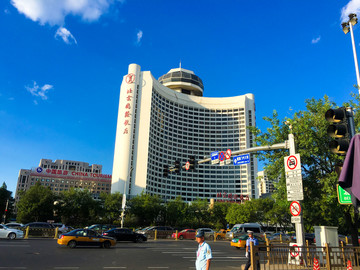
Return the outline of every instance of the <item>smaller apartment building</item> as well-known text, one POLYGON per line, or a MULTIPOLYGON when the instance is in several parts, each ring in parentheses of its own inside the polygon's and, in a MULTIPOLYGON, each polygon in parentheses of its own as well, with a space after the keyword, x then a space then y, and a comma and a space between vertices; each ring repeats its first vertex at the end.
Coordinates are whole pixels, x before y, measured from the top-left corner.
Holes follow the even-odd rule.
POLYGON ((89 163, 76 161, 64 160, 57 160, 53 161, 48 159, 41 159, 38 167, 35 167, 31 169, 21 169, 19 173, 15 198, 17 202, 19 199, 19 190, 28 191, 36 182, 40 182, 44 186, 48 187, 56 194, 72 189, 70 188, 81 189, 87 189, 92 193, 94 198, 98 198, 101 193, 111 193, 111 175, 106 174, 102 174, 102 165, 89 165, 89 163))
POLYGON ((257 175, 258 175, 258 181, 259 197, 263 197, 268 195, 274 192, 275 191, 275 187, 274 184, 279 182, 279 179, 272 180, 268 178, 268 177, 265 171, 259 171, 257 175))

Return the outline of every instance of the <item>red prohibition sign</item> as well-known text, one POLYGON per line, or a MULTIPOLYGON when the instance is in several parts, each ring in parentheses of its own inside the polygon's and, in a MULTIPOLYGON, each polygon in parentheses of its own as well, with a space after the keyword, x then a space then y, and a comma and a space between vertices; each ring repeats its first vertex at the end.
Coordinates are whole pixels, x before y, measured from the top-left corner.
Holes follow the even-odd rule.
POLYGON ((129 73, 126 77, 125 79, 127 84, 130 84, 134 82, 135 80, 135 74, 131 73, 129 73))
POLYGON ((295 243, 292 247, 294 248, 294 251, 290 251, 291 256, 293 257, 297 257, 299 254, 299 248, 295 243))
POLYGON ((293 201, 290 205, 290 211, 293 216, 299 216, 301 212, 301 207, 299 202, 295 201, 293 201))
POLYGON ((231 155, 231 149, 228 149, 225 154, 225 158, 228 159, 230 159, 231 155))
POLYGON ((296 157, 297 156, 292 156, 294 155, 290 156, 289 156, 287 160, 287 166, 290 170, 294 170, 297 167, 298 161, 296 157))
POLYGON ((223 151, 222 150, 219 154, 219 159, 221 162, 224 161, 225 157, 225 155, 223 151))

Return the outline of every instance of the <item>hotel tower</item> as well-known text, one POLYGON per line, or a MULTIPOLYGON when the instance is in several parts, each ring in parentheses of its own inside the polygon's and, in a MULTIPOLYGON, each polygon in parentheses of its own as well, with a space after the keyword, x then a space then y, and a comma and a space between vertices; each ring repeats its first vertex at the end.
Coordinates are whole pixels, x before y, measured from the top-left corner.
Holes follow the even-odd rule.
MULTIPOLYGON (((192 71, 181 68, 172 69, 157 80, 152 75, 150 71, 142 71, 138 64, 130 64, 121 84, 112 177, 111 192, 120 192, 131 198, 143 192, 153 195, 158 195, 166 201, 180 196, 184 201, 190 202, 198 198, 207 200, 240 202, 252 198, 258 198, 257 179, 257 160, 250 154, 250 164, 234 166, 232 162, 224 165, 207 163, 197 165, 195 170, 181 170, 180 174, 170 172, 168 177, 164 177, 163 172, 164 164, 174 168, 175 161, 180 161, 182 166, 193 155, 197 161, 209 157, 212 152, 231 150, 232 152, 251 147, 252 143, 252 135, 246 127, 255 125, 255 104, 253 94, 246 94, 233 97, 209 98, 203 96, 204 88, 202 80, 192 71)), ((218 93, 225 93, 230 86, 225 83, 218 93)))

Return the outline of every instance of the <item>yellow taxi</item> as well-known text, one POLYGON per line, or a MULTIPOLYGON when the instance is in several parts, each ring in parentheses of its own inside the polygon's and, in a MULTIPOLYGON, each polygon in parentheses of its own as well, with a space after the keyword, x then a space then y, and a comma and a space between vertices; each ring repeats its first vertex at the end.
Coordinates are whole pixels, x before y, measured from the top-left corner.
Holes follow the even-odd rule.
POLYGON ((71 248, 75 248, 77 246, 97 246, 107 248, 109 248, 116 245, 116 241, 114 238, 101 235, 94 231, 89 229, 77 229, 68 233, 62 234, 58 240, 57 241, 58 244, 67 246, 71 248))
POLYGON ((230 229, 224 230, 226 229, 220 229, 219 231, 215 233, 215 236, 217 240, 225 239, 225 237, 226 233, 230 231, 230 229))
MULTIPOLYGON (((239 236, 234 238, 231 242, 231 246, 233 246, 239 249, 241 248, 245 248, 246 246, 246 240, 248 239, 248 235, 247 234, 243 234, 239 236)), ((267 244, 266 243, 265 239, 261 236, 259 235, 255 235, 255 238, 257 238, 260 246, 267 244)))

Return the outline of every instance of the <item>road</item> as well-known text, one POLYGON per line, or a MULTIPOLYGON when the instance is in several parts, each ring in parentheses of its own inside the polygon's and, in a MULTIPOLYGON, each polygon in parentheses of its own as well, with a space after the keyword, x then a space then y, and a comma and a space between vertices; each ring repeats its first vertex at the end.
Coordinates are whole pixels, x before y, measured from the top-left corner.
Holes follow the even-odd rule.
MULTIPOLYGON (((192 240, 182 240, 177 241, 173 240, 152 240, 142 243, 121 242, 111 249, 103 249, 95 247, 79 247, 72 249, 58 245, 54 239, 36 239, 18 240, 0 240, 0 269, 5 269, 9 270, 16 269, 31 269, 76 270, 109 269, 107 270, 122 269, 195 269, 195 259, 197 247, 197 243, 192 240)), ((229 241, 219 241, 213 242, 209 242, 212 249, 213 257, 211 265, 211 270, 240 269, 241 264, 245 264, 246 260, 243 250, 238 250, 230 245, 229 241)))

